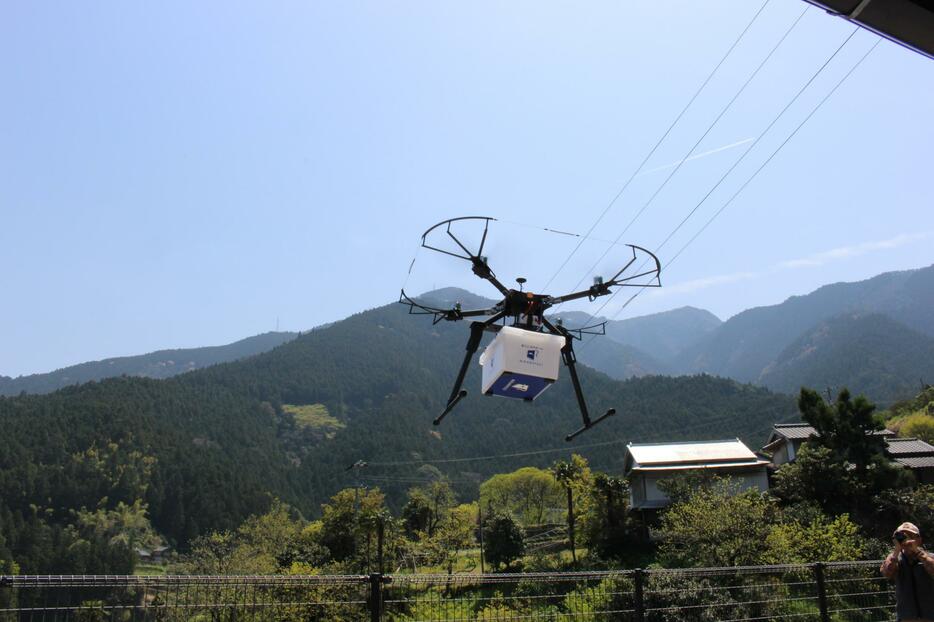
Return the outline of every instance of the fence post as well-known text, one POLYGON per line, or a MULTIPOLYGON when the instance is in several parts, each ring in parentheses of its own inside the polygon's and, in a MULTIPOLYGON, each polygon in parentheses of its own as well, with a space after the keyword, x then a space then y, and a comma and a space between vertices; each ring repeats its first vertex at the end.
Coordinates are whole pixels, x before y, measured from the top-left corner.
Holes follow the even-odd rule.
POLYGON ((369 576, 370 590, 369 605, 371 622, 380 622, 382 617, 382 591, 383 577, 381 573, 371 573, 369 576))
POLYGON ((634 570, 634 590, 635 612, 635 618, 636 622, 644 622, 645 617, 644 594, 644 581, 645 571, 639 567, 634 570))
POLYGON ((813 565, 813 569, 818 591, 818 601, 820 612, 820 617, 822 622, 830 622, 828 610, 824 571, 824 563, 818 562, 813 565))

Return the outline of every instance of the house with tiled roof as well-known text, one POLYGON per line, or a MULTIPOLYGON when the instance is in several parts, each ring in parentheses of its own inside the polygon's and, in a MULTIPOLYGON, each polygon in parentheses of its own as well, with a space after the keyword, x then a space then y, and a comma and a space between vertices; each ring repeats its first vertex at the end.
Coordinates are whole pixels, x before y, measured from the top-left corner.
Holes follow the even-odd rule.
MULTIPOLYGON (((895 462, 911 470, 920 483, 934 483, 934 446, 915 438, 899 438, 894 431, 884 429, 872 433, 884 437, 886 454, 895 462)), ((774 467, 793 461, 796 457, 801 445, 810 438, 820 436, 816 429, 805 423, 792 423, 790 424, 775 424, 766 445, 762 448, 762 452, 771 456, 771 462, 774 467)))
POLYGON ((754 488, 765 492, 768 488, 767 468, 770 463, 753 452, 739 439, 732 440, 665 443, 628 443, 624 464, 624 471, 630 482, 630 508, 637 510, 657 510, 668 505, 671 501, 658 487, 659 482, 684 473, 702 471, 729 478, 737 484, 738 491, 754 488))
POLYGON ((908 438, 888 437, 886 441, 886 451, 892 460, 912 470, 919 483, 927 484, 934 483, 934 447, 922 440, 915 438, 908 438))

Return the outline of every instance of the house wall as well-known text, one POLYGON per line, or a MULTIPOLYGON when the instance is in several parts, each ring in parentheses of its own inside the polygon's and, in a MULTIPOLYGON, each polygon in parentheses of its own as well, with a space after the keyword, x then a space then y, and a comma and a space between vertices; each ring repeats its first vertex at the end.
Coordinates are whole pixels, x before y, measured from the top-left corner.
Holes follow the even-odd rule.
POLYGON ((781 445, 781 447, 774 452, 772 456, 772 461, 774 465, 778 466, 789 462, 793 459, 790 454, 794 451, 793 447, 787 441, 781 445))
MULTIPOLYGON (((668 497, 659 489, 658 484, 662 481, 691 471, 682 469, 669 471, 634 472, 630 478, 631 490, 630 501, 631 507, 636 508, 646 506, 658 507, 669 503, 668 497)), ((724 468, 715 470, 716 475, 723 477, 729 477, 738 484, 740 492, 751 489, 755 489, 765 493, 769 487, 766 467, 764 465, 754 468, 730 469, 724 468)))

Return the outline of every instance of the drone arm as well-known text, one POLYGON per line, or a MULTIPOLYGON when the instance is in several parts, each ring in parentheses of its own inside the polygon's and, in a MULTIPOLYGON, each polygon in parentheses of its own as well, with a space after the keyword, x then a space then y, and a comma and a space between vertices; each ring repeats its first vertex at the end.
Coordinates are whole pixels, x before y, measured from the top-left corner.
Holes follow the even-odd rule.
POLYGON ((408 296, 403 289, 400 295, 399 303, 409 306, 409 313, 417 315, 434 315, 433 323, 436 324, 442 320, 451 321, 455 321, 470 317, 494 316, 500 311, 499 305, 486 309, 462 310, 459 304, 447 309, 425 305, 408 296))
POLYGON ((610 288, 624 286, 646 288, 654 288, 661 287, 660 279, 661 265, 657 255, 641 247, 633 245, 627 245, 633 250, 633 257, 610 279, 606 281, 598 280, 590 288, 551 299, 550 304, 558 304, 587 297, 591 300, 611 293, 610 288), (639 251, 649 256, 636 269, 638 273, 626 276, 622 276, 635 262, 639 251), (651 262, 654 266, 644 271, 642 267, 651 262))
POLYGON ((591 420, 588 411, 576 369, 576 357, 573 350, 573 338, 567 330, 562 327, 556 327, 546 319, 543 323, 549 331, 565 338, 565 345, 561 350, 563 361, 568 369, 582 418, 583 426, 565 437, 565 441, 570 441, 582 433, 588 430, 609 417, 615 414, 615 409, 610 409, 595 420, 591 420))
POLYGON ((478 256, 471 256, 472 268, 473 273, 479 277, 490 282, 502 295, 508 295, 509 291, 497 278, 483 257, 478 256))
POLYGON ((486 329, 503 316, 502 311, 484 322, 476 321, 471 323, 471 331, 466 348, 466 352, 464 358, 445 408, 440 415, 433 420, 433 424, 437 426, 467 394, 467 391, 462 389, 463 382, 474 354, 478 348, 483 334, 486 329))

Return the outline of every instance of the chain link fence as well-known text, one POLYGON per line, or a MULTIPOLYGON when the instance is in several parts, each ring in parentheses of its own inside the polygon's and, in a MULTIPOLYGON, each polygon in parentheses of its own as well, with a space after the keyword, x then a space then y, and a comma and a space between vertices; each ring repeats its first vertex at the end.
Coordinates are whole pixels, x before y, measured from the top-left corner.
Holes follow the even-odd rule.
POLYGON ((696 569, 660 569, 599 572, 456 575, 286 576, 175 576, 153 577, 117 576, 26 576, 0 577, 0 621, 103 621, 107 620, 284 621, 296 620, 424 622, 499 621, 750 622, 757 621, 878 622, 894 620, 894 595, 891 585, 878 572, 879 561, 841 563, 696 569))

